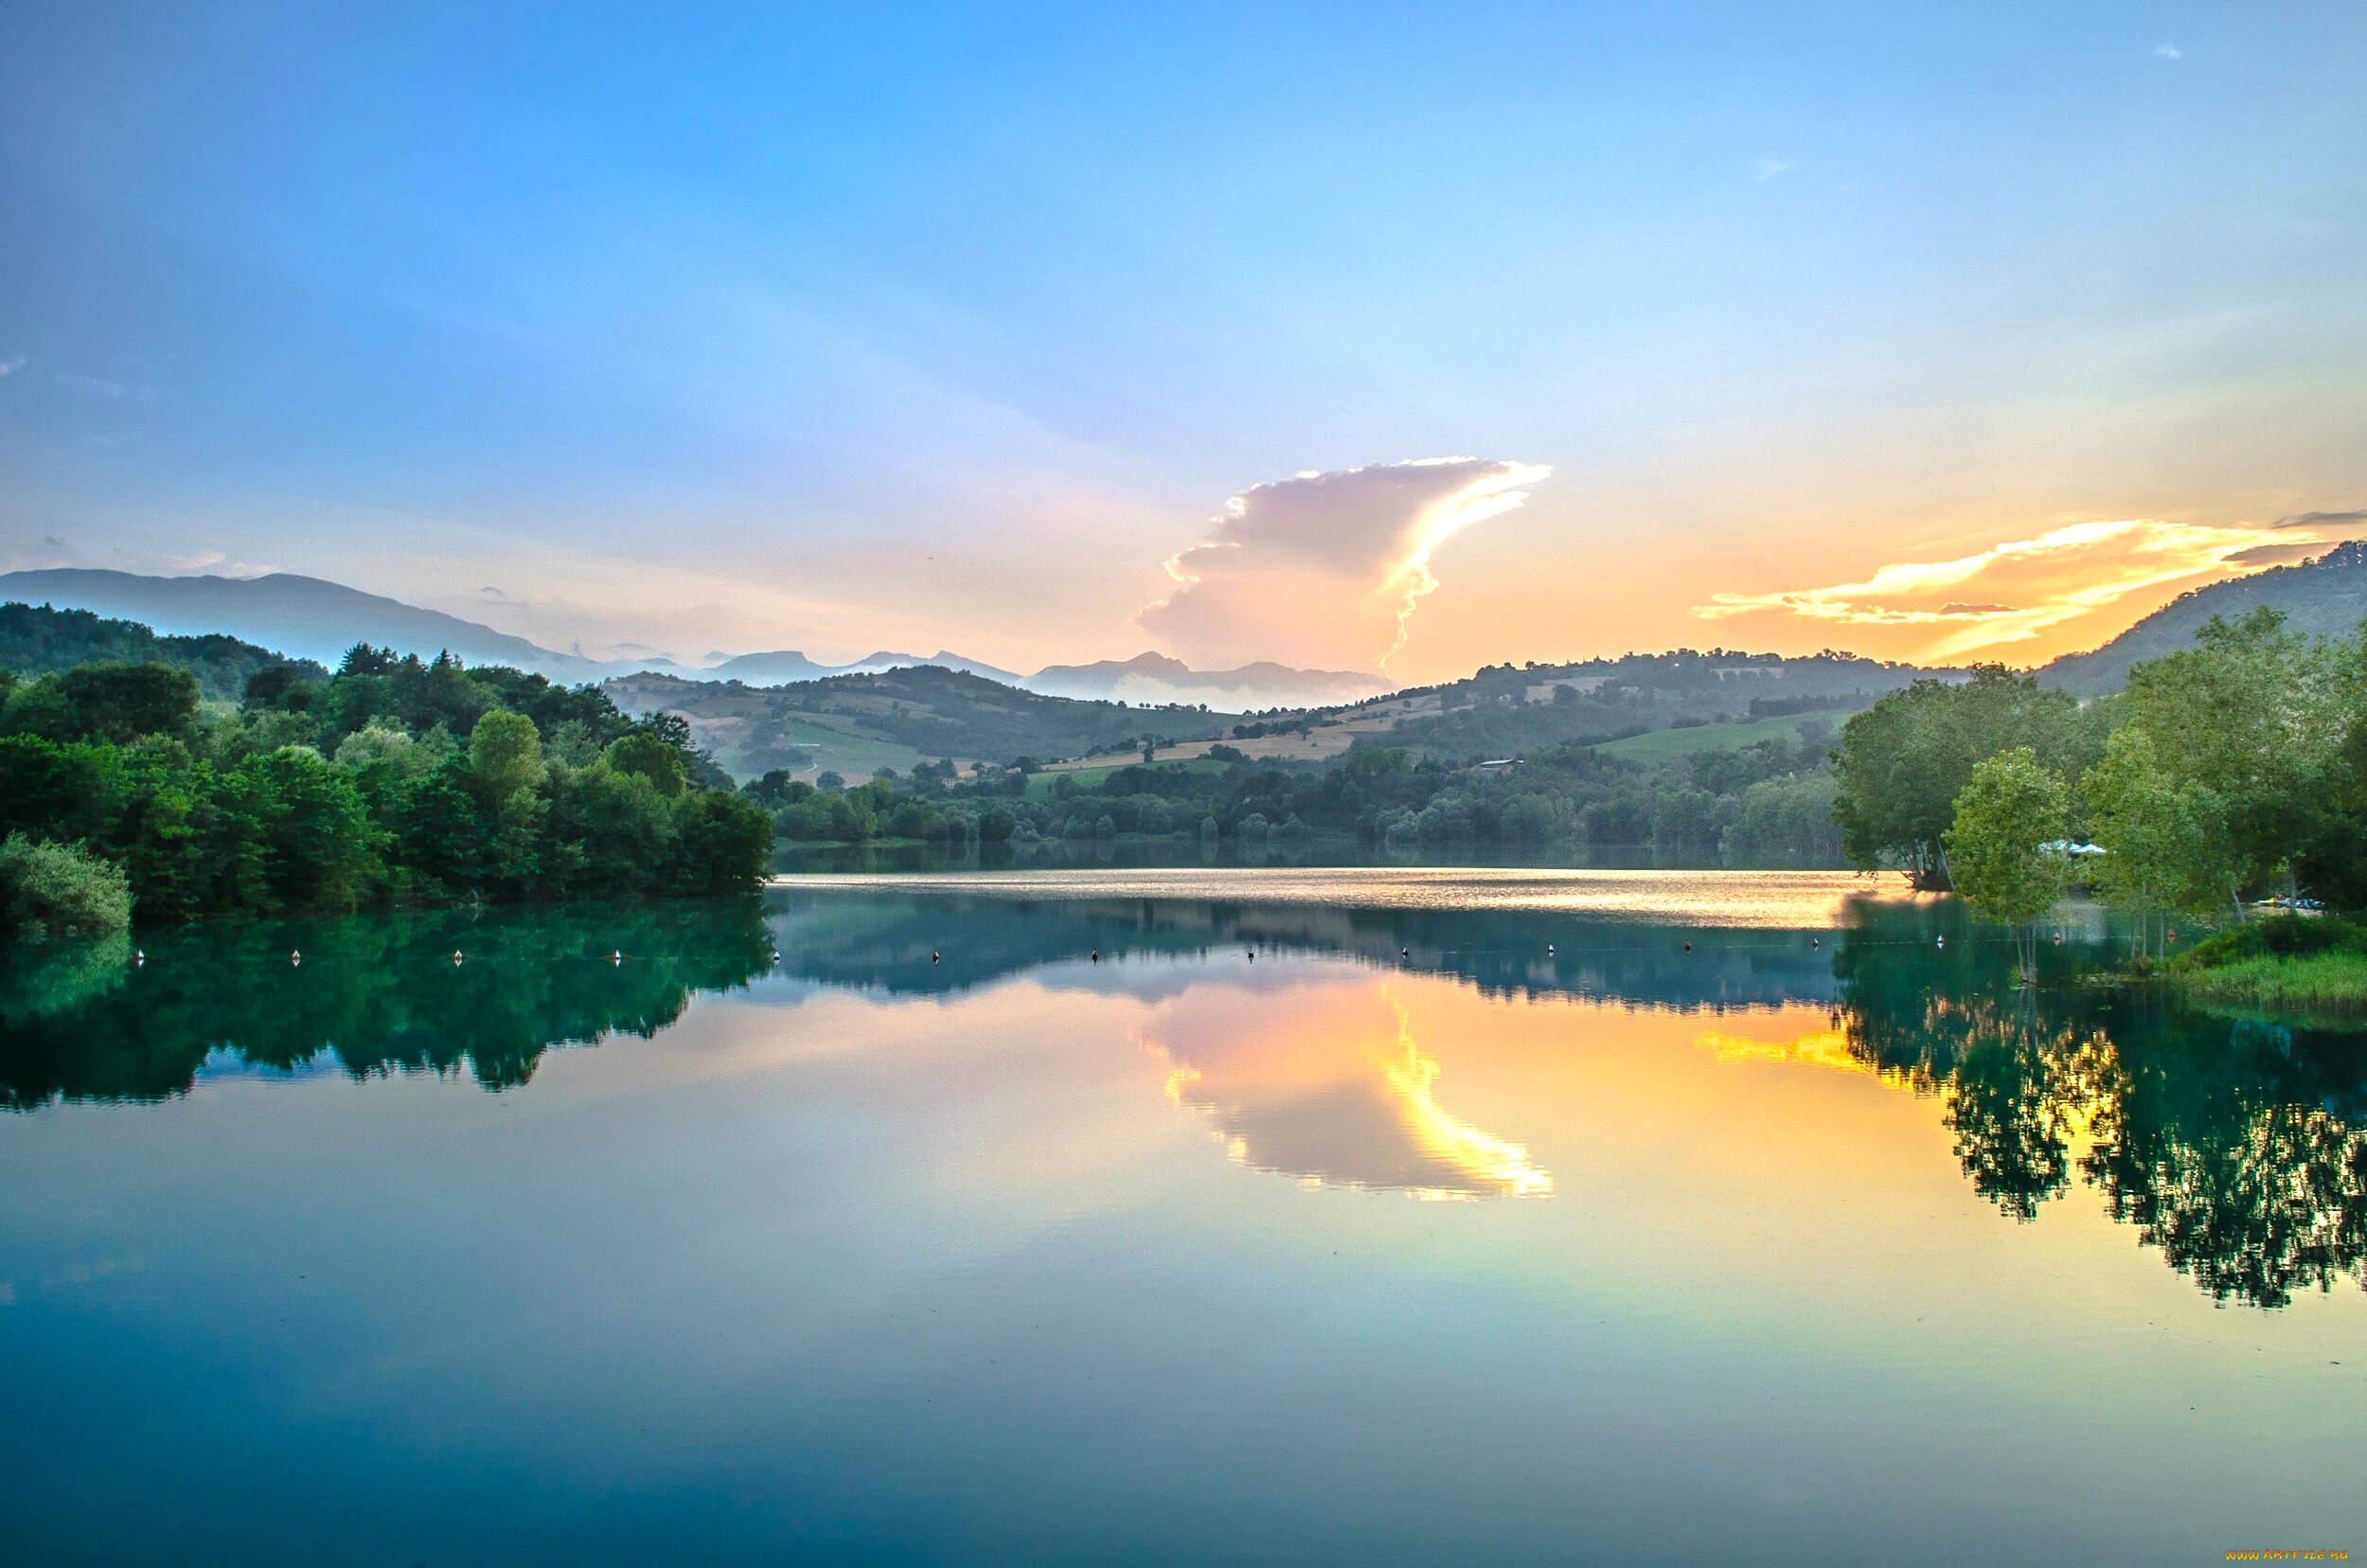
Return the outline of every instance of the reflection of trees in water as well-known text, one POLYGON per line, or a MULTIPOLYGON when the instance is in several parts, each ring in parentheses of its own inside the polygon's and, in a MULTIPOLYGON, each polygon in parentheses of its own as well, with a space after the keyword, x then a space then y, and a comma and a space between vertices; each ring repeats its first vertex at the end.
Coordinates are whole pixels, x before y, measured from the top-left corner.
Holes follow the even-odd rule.
POLYGON ((2295 1288, 2326 1288, 2345 1273, 2367 1281, 2367 1116, 2363 1116, 2360 1042, 2259 1023, 2195 1020, 2189 1028, 2165 1030, 2150 1051, 2131 1054, 2118 1092, 2097 1111, 2095 1145, 2082 1171, 2102 1189, 2114 1216, 2138 1226, 2141 1236, 2216 1297, 2282 1306, 2295 1288))
POLYGON ((2014 988, 2012 955, 2002 944, 1975 942, 1950 907, 1867 908, 1842 938, 1835 958, 1845 1034, 1854 1056, 1943 1101, 1957 1152, 1978 1192, 2021 1221, 2070 1186, 2072 1144, 2084 1128, 2091 1143, 2077 1171, 2102 1193, 2109 1211, 2216 1299, 2282 1307, 2299 1288, 2327 1289, 2346 1273, 2367 1286, 2367 1039, 2205 1015, 2166 1005, 2158 994, 2073 984, 2078 952, 2048 949, 2049 982, 2034 992, 2014 988))
POLYGON ((210 1052, 226 1048, 250 1064, 291 1070, 327 1053, 355 1077, 404 1071, 454 1072, 464 1062, 489 1090, 525 1083, 546 1048, 621 1032, 647 1038, 680 1016, 692 991, 735 987, 766 968, 773 949, 760 904, 754 900, 406 916, 190 928, 147 938, 148 963, 134 968, 116 955, 100 986, 77 971, 66 987, 27 972, 0 991, 0 1106, 27 1110, 54 1098, 150 1100, 186 1092, 210 1052))
POLYGON ((1098 952, 1105 957, 1200 955, 1251 945, 1362 958, 1381 968, 1456 976, 1487 994, 1529 998, 1580 996, 1689 1009, 1830 1002, 1835 990, 1826 953, 1809 944, 1822 931, 1681 927, 1565 912, 1356 907, 1146 897, 1038 900, 1006 897, 799 889, 778 894, 785 971, 828 984, 877 987, 895 993, 950 994, 1098 952))

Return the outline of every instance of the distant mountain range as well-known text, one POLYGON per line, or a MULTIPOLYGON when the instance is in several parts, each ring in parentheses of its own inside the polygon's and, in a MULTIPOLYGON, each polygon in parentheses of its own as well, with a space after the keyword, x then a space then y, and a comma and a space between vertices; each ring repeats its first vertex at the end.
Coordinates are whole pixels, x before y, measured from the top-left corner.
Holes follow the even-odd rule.
POLYGON ((1130 660, 1045 668, 1022 683, 1041 694, 1096 700, 1121 700, 1139 706, 1189 703, 1230 711, 1326 706, 1356 702, 1397 689, 1383 678, 1361 673, 1293 668, 1271 662, 1258 662, 1231 670, 1197 672, 1182 662, 1148 650, 1130 660))
POLYGON ((508 665, 573 682, 596 681, 620 670, 608 663, 551 650, 485 626, 326 580, 286 573, 241 579, 215 576, 151 577, 106 570, 61 569, 0 574, 0 599, 93 611, 100 615, 138 621, 169 636, 222 633, 334 668, 353 643, 364 641, 430 657, 446 649, 470 663, 508 665))
MULTIPOLYGON (((1147 706, 1202 704, 1218 712, 1338 707, 1395 690, 1383 678, 1362 673, 1304 669, 1265 662, 1208 672, 1150 651, 1128 660, 1052 666, 1025 675, 943 650, 926 656, 884 650, 845 665, 825 665, 795 650, 747 653, 702 668, 661 656, 606 660, 553 650, 484 625, 323 579, 285 573, 242 579, 214 576, 155 577, 93 569, 58 569, 0 574, 0 600, 85 610, 143 624, 168 638, 224 634, 333 668, 357 640, 429 656, 446 649, 472 664, 506 664, 570 682, 597 682, 648 672, 698 681, 772 687, 933 665, 1045 696, 1147 706)), ((2182 595, 2096 650, 2059 657, 2037 671, 2041 683, 2087 696, 2120 688, 2132 666, 2192 646, 2194 634, 2214 614, 2234 619, 2262 604, 2283 611, 2293 629, 2317 635, 2348 636, 2367 618, 2367 541, 2335 544, 2319 559, 2212 584, 2182 595)), ((1605 678, 1630 661, 1600 661, 1526 672, 1531 689, 1559 674, 1583 689, 1584 708, 1554 716, 1579 728, 1657 727, 1671 716, 1613 714, 1605 678)), ((1842 684, 1870 696, 1918 672, 1900 665, 1878 679, 1867 668, 1824 672, 1802 688, 1798 676, 1815 666, 1793 660, 1785 679, 1751 683, 1768 696, 1842 684)), ((1458 709, 1460 683, 1437 689, 1442 716, 1458 709)), ((1712 713, 1720 701, 1705 690, 1699 705, 1712 713)))
POLYGON ((1262 664, 1209 673, 1148 651, 1130 661, 1051 667, 1027 676, 943 650, 929 657, 883 650, 845 665, 826 665, 792 650, 743 654, 703 668, 660 656, 607 660, 559 652, 474 622, 314 578, 283 573, 244 579, 215 576, 154 577, 95 569, 57 569, 0 574, 0 599, 85 610, 147 625, 163 634, 226 633, 333 668, 357 640, 429 657, 445 649, 472 664, 503 664, 578 684, 650 671, 768 687, 930 664, 1046 695, 1145 704, 1189 703, 1232 711, 1339 704, 1386 692, 1391 684, 1375 676, 1262 664))
POLYGON ((2234 621, 2263 605, 2285 613, 2289 629, 2319 636, 2346 637, 2356 633, 2367 613, 2367 541, 2338 543, 2318 559, 2222 581, 2184 593, 2095 650, 2061 656, 2037 671, 2041 684, 2086 696, 2120 689, 2132 666, 2195 646, 2194 635, 2214 615, 2234 621))
POLYGON ((821 680, 839 675, 875 673, 893 668, 936 666, 1006 684, 1025 686, 1029 678, 945 650, 927 656, 883 650, 843 666, 818 664, 800 651, 785 650, 739 655, 717 665, 685 673, 697 679, 737 681, 751 686, 766 686, 821 680))

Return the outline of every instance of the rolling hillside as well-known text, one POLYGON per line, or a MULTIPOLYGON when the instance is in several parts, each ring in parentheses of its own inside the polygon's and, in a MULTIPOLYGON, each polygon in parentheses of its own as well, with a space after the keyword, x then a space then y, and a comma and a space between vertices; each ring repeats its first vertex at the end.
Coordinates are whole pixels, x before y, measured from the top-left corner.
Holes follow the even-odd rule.
POLYGON ((62 671, 93 663, 162 663, 192 672, 206 697, 235 701, 242 695, 248 678, 264 668, 294 662, 314 678, 326 679, 328 671, 315 662, 289 659, 278 652, 221 633, 187 636, 160 636, 148 626, 130 621, 103 618, 86 611, 9 603, 0 604, 0 666, 23 678, 62 671))
POLYGON ((1043 696, 939 667, 921 666, 767 687, 647 674, 611 680, 605 689, 627 712, 678 711, 689 721, 699 743, 737 776, 750 777, 776 768, 799 772, 830 770, 855 780, 884 765, 903 772, 917 762, 944 759, 1006 763, 1022 757, 1049 760, 1123 743, 1148 733, 1179 740, 1212 736, 1237 717, 1183 708, 1148 708, 1043 696))
POLYGON ((2037 671, 2042 684, 2088 696, 2119 689, 2133 666, 2192 646, 2195 633, 2216 615, 2234 621, 2261 605, 2284 612, 2291 628, 2318 636, 2338 637, 2355 634, 2367 612, 2367 542, 2352 541, 2335 546, 2317 560, 2278 567, 2187 592, 2093 651, 2062 656, 2037 671))
POLYGON ((1837 724, 1846 714, 1922 676, 1959 674, 1827 652, 1804 658, 1682 650, 1558 666, 1490 667, 1467 680, 1329 711, 1355 734, 1356 745, 1404 744, 1458 761, 1514 756, 1563 742, 1600 743, 1671 728, 1822 714, 1837 724))

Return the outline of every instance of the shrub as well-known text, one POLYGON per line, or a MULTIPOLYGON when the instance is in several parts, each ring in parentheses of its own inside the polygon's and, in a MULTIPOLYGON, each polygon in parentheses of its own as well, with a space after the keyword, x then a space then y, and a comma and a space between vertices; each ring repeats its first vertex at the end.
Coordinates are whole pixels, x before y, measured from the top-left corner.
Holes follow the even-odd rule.
POLYGON ((66 934, 103 935, 123 931, 129 924, 133 900, 125 872, 77 845, 33 841, 18 832, 0 844, 0 918, 13 934, 35 936, 66 934))
POLYGON ((2249 922, 2211 937, 2176 960, 2176 967, 2185 970, 2214 969, 2265 956, 2303 957, 2335 951, 2367 953, 2367 928, 2336 917, 2310 918, 2289 916, 2274 916, 2249 922))

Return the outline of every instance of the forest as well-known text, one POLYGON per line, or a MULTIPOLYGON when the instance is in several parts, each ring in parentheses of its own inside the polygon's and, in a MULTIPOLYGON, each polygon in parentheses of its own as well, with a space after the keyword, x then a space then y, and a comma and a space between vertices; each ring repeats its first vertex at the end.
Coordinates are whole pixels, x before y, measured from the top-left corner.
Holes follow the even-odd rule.
POLYGON ((1402 747, 1361 747, 1329 764, 1281 765, 1252 760, 1226 744, 1190 761, 1145 761, 1080 775, 978 765, 963 776, 949 760, 845 788, 828 774, 815 786, 778 771, 744 786, 790 839, 843 843, 885 838, 998 842, 1147 836, 1256 846, 1322 838, 1351 839, 1369 846, 1458 851, 1557 848, 1630 851, 1664 864, 1767 867, 1835 866, 1842 863, 1823 744, 1813 727, 1803 744, 1776 738, 1732 749, 1704 750, 1654 765, 1629 761, 1584 745, 1555 745, 1503 766, 1452 761, 1402 747))
POLYGON ((18 932, 102 930, 216 915, 278 915, 386 906, 721 893, 754 888, 768 868, 774 842, 772 821, 693 747, 679 718, 629 719, 596 687, 568 688, 514 669, 404 655, 359 645, 329 679, 312 667, 281 661, 252 672, 237 704, 205 700, 195 673, 166 663, 89 663, 27 681, 0 671, 0 919, 18 932))

